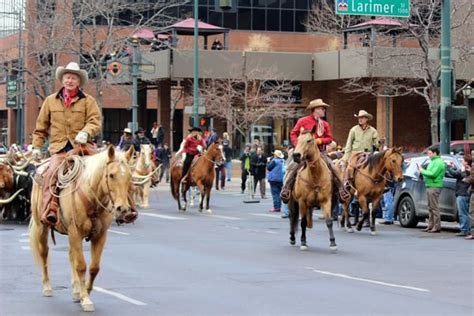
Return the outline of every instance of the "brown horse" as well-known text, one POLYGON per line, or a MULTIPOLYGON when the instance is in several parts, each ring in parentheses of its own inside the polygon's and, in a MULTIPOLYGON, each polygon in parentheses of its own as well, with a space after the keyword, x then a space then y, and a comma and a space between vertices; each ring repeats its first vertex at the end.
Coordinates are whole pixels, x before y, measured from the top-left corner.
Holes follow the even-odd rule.
MULTIPOLYGON (((129 163, 133 150, 130 150, 126 153, 116 152, 113 146, 109 146, 107 150, 95 155, 83 157, 80 161, 74 162, 84 167, 77 177, 77 183, 72 183, 61 191, 59 197, 60 207, 59 222, 54 228, 57 232, 68 235, 69 243, 69 256, 72 273, 72 298, 74 302, 80 302, 83 311, 94 311, 94 305, 90 299, 89 295, 93 288, 93 283, 99 271, 101 255, 106 241, 107 231, 114 217, 118 223, 134 222, 136 215, 131 209, 127 197, 131 182, 131 174, 129 163), (86 283, 86 264, 83 252, 83 238, 91 241, 91 260, 89 268, 89 277, 86 283)), ((52 296, 52 288, 50 284, 48 269, 48 233, 51 228, 40 222, 42 198, 42 191, 39 183, 34 183, 32 195, 32 217, 30 221, 30 245, 34 257, 42 269, 43 296, 52 296)))
POLYGON ((306 227, 313 228, 312 211, 313 207, 318 206, 322 208, 323 213, 329 233, 330 247, 331 250, 337 250, 332 226, 333 222, 331 216, 331 208, 333 197, 333 187, 331 175, 329 168, 322 158, 318 147, 315 143, 314 135, 314 131, 302 131, 299 136, 297 145, 293 153, 293 160, 297 163, 303 160, 304 166, 298 172, 293 191, 288 204, 290 213, 290 244, 294 245, 299 216, 301 216, 301 250, 307 250, 306 233, 306 227))
POLYGON ((219 165, 224 163, 225 159, 220 139, 209 146, 206 152, 202 155, 194 159, 190 168, 188 179, 187 183, 181 186, 181 191, 180 188, 180 183, 182 167, 178 162, 178 160, 173 161, 170 172, 171 176, 170 186, 172 195, 178 203, 178 209, 181 210, 186 211, 187 202, 186 195, 187 192, 191 186, 197 186, 200 193, 199 211, 202 212, 203 209, 204 199, 206 199, 206 210, 209 214, 211 211, 209 206, 210 196, 215 176, 215 164, 219 165), (183 198, 183 207, 181 204, 180 193, 183 198))
MULTIPOLYGON (((369 217, 368 200, 372 200, 372 209, 376 210, 383 195, 388 177, 399 183, 403 178, 403 173, 402 169, 403 159, 401 148, 391 148, 375 154, 370 154, 362 152, 351 155, 348 163, 354 170, 353 176, 354 184, 350 191, 350 198, 343 202, 343 213, 341 221, 342 228, 347 222, 347 232, 353 232, 348 214, 349 205, 356 194, 360 205, 363 211, 363 217, 359 222, 356 216, 357 230, 360 231, 365 220, 369 217)), ((370 227, 372 236, 376 234, 375 224, 376 212, 372 210, 371 222, 370 227)), ((347 173, 347 169, 342 172, 347 173)))

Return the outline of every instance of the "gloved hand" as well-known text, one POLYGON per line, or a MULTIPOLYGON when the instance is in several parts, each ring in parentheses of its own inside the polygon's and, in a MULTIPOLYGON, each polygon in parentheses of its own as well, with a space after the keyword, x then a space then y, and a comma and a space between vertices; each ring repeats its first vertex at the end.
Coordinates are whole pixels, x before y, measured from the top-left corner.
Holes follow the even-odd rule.
POLYGON ((198 144, 197 149, 199 152, 200 153, 204 152, 203 151, 203 148, 200 144, 199 146, 198 144))
POLYGON ((322 144, 322 139, 320 138, 316 138, 316 144, 318 145, 322 144))
POLYGON ((79 144, 86 144, 88 139, 88 133, 84 131, 79 131, 75 138, 75 142, 79 144))
POLYGON ((38 161, 41 160, 42 156, 41 150, 38 148, 33 148, 32 153, 33 159, 38 161))

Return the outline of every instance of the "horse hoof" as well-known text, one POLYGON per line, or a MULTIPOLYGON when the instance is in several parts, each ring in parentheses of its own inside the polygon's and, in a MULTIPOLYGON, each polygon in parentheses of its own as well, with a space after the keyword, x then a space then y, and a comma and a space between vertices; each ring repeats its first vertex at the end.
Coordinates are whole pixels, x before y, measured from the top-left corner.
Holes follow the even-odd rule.
POLYGON ((46 297, 51 297, 53 296, 52 289, 44 289, 43 292, 43 296, 46 297))
POLYGON ((296 244, 295 240, 290 240, 290 245, 295 245, 296 244))
POLYGON ((80 294, 79 292, 77 293, 72 293, 72 301, 75 303, 79 303, 80 301, 80 294))
POLYGON ((202 209, 198 209, 200 210, 198 211, 202 213, 203 210, 202 209))
POLYGON ((309 249, 308 248, 307 245, 301 245, 300 248, 301 251, 305 251, 309 249))
POLYGON ((94 304, 92 303, 84 303, 86 304, 81 304, 81 306, 84 312, 94 312, 95 310, 94 304))
POLYGON ((337 246, 330 246, 330 251, 332 252, 336 252, 337 250, 337 246))
POLYGON ((362 227, 363 226, 358 226, 356 227, 357 231, 361 231, 362 227))
POLYGON ((346 228, 346 232, 349 233, 354 233, 354 232, 353 228, 346 228))
POLYGON ((375 231, 371 231, 371 235, 374 236, 378 235, 377 234, 377 232, 375 231))
POLYGON ((209 208, 206 212, 208 213, 206 214, 212 214, 212 210, 210 209, 209 208))

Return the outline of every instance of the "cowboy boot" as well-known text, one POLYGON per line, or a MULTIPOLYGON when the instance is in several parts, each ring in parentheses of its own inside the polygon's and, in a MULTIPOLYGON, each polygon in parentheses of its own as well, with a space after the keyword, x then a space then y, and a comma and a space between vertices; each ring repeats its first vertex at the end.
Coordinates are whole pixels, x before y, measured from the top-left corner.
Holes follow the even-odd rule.
POLYGON ((41 218, 41 222, 52 226, 56 225, 58 221, 59 206, 57 197, 53 196, 46 210, 43 214, 41 218))

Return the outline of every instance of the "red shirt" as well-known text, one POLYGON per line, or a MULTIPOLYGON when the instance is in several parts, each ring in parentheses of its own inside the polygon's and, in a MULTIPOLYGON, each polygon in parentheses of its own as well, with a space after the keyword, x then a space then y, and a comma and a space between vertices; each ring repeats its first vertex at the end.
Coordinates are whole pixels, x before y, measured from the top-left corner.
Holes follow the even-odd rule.
POLYGON ((185 141, 184 150, 185 153, 193 155, 196 155, 200 152, 197 150, 197 146, 200 145, 201 145, 203 149, 206 148, 205 144, 204 139, 201 139, 199 140, 192 136, 187 136, 185 141))
MULTIPOLYGON (((315 125, 317 129, 317 122, 312 114, 299 119, 290 134, 291 143, 296 146, 298 137, 300 133, 302 127, 307 130, 312 130, 315 125)), ((322 135, 317 135, 317 133, 313 134, 315 139, 320 138, 322 142, 319 146, 320 150, 322 150, 324 146, 321 146, 331 143, 333 139, 329 124, 329 123, 322 119, 320 119, 323 124, 323 131, 322 135)))

